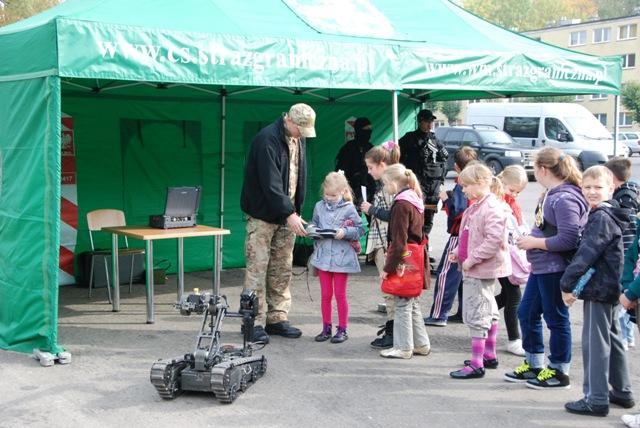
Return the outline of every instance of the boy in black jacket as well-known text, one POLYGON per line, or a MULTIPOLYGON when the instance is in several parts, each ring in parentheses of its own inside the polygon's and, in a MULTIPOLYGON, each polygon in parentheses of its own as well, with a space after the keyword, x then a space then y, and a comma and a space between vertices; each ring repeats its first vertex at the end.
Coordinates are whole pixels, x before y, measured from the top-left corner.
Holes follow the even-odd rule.
MULTIPOLYGON (((620 157, 614 157, 604 165, 613 173, 613 178, 615 190, 612 198, 617 201, 622 208, 626 208, 630 210, 630 221, 627 226, 623 231, 623 243, 625 255, 631 245, 636 235, 636 217, 639 207, 638 195, 639 187, 634 181, 630 181, 631 171, 631 163, 629 159, 620 157)), ((635 346, 634 322, 636 324, 635 309, 626 310, 621 307, 619 317, 621 335, 625 349, 635 346)))
POLYGON ((636 234, 636 225, 635 218, 640 208, 638 198, 640 189, 637 183, 630 181, 631 171, 631 164, 630 160, 626 158, 616 157, 608 161, 605 165, 613 173, 614 191, 612 198, 618 202, 622 208, 626 208, 630 210, 630 221, 623 233, 623 243, 625 252, 633 241, 636 234))
POLYGON ((623 254, 622 233, 629 220, 628 210, 620 207, 616 200, 610 200, 614 191, 613 176, 610 170, 603 166, 593 166, 584 172, 582 180, 582 191, 591 208, 578 250, 563 275, 560 282, 564 302, 569 306, 578 298, 583 299, 583 315, 582 348, 584 369, 583 388, 584 398, 565 404, 566 410, 572 413, 596 416, 606 416, 609 411, 609 402, 626 408, 633 407, 634 402, 629 379, 626 355, 619 333, 619 325, 617 319, 617 305, 620 292, 619 284, 624 261, 623 254), (582 290, 576 289, 578 281, 591 268, 596 269, 582 290), (610 392, 608 382, 612 388, 610 392))

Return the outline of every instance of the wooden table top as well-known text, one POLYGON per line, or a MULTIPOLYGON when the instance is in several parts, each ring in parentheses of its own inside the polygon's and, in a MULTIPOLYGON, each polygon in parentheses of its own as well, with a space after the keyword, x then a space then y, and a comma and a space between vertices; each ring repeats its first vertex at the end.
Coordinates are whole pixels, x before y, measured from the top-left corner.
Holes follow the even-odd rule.
POLYGON ((153 228, 149 226, 137 226, 104 227, 102 231, 130 237, 142 240, 153 240, 190 237, 229 235, 231 230, 201 225, 197 225, 192 227, 165 229, 153 228))

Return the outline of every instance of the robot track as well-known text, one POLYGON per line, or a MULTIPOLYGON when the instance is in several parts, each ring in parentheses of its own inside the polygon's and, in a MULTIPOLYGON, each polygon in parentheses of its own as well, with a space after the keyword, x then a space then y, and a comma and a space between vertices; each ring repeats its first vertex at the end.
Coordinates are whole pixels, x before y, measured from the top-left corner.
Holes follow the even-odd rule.
POLYGON ((243 392, 256 381, 266 372, 267 366, 267 359, 263 356, 254 356, 250 357, 245 357, 224 361, 216 365, 211 368, 211 388, 217 399, 222 403, 230 404, 237 398, 238 391, 243 392))
POLYGON ((163 360, 159 360, 153 364, 150 374, 150 380, 152 384, 156 389, 159 395, 164 399, 173 399, 182 393, 180 382, 180 372, 188 365, 182 358, 178 358, 169 361, 163 360))

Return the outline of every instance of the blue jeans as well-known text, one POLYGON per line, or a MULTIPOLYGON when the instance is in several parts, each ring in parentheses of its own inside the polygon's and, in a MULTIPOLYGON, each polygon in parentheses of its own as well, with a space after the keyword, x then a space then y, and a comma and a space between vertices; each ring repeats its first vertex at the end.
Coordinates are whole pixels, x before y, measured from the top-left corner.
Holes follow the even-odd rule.
POLYGON ((530 274, 518 311, 518 316, 522 333, 522 345, 526 353, 527 360, 532 367, 541 368, 544 362, 544 345, 542 321, 541 316, 543 316, 550 333, 549 345, 550 349, 549 358, 551 368, 558 369, 568 375, 571 358, 571 331, 568 308, 563 303, 559 282, 563 272, 547 274, 530 274))
POLYGON ((630 316, 628 312, 622 307, 617 315, 619 318, 621 339, 622 339, 624 343, 631 344, 635 344, 634 329, 634 325, 630 320, 630 316))

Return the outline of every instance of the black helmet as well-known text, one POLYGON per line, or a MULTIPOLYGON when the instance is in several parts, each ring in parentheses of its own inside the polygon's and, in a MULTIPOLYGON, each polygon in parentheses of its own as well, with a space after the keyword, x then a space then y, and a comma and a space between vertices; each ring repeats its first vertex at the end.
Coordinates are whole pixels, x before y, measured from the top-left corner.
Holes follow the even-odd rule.
POLYGON ((436 118, 431 111, 427 109, 424 109, 419 112, 417 116, 418 122, 425 121, 427 122, 435 120, 436 118))

